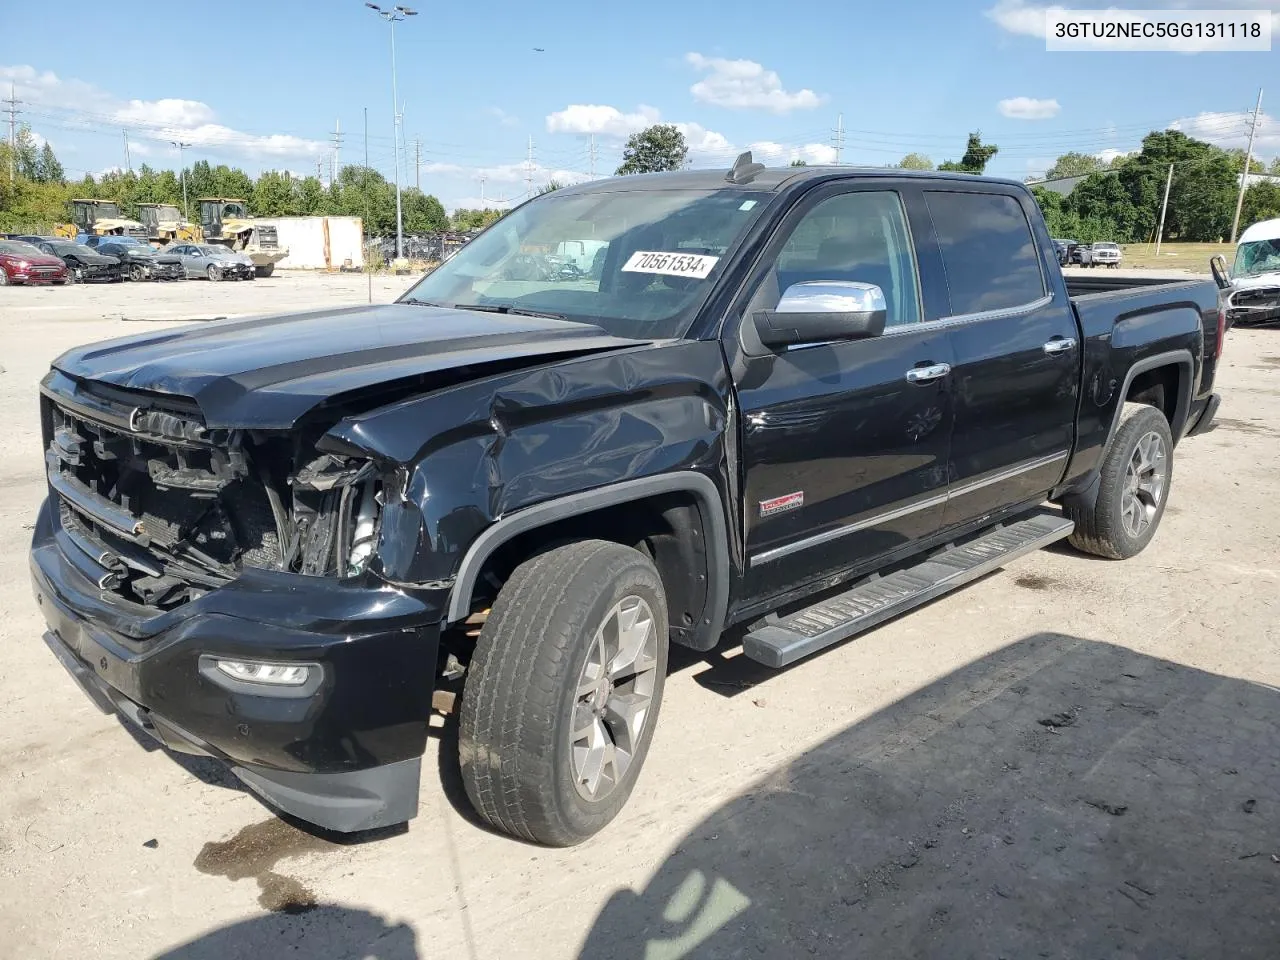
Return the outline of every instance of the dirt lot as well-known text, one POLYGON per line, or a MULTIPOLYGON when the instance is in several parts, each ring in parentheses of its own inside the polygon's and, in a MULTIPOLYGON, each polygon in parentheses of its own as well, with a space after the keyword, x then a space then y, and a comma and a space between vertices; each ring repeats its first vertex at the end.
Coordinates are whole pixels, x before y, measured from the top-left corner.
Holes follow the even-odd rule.
MULTIPOLYGON (((34 399, 37 381, 55 354, 77 343, 153 328, 152 322, 363 301, 365 277, 283 275, 249 284, 0 289, 0 690, 0 954, 16 957, 312 958, 689 957, 1275 957, 1280 939, 1280 523, 1273 492, 1280 465, 1280 331, 1233 331, 1228 340, 1219 428, 1178 448, 1170 508, 1150 550, 1123 565, 1047 550, 844 646, 778 674, 734 658, 677 661, 649 765, 626 811, 605 834, 577 849, 546 851, 480 829, 461 801, 447 725, 431 743, 418 818, 407 829, 337 844, 282 822, 214 765, 143 746, 116 720, 98 713, 47 652, 25 569, 30 524, 44 490, 34 399)), ((406 281, 375 280, 374 299, 390 300, 406 281)))

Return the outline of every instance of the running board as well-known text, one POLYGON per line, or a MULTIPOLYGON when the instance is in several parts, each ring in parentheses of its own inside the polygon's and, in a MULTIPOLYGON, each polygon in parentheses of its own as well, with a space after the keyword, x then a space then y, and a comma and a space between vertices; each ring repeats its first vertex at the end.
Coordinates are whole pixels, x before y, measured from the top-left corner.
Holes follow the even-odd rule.
POLYGON ((1016 558, 1069 536, 1075 523, 1056 513, 1042 513, 995 529, 960 546, 952 547, 911 567, 864 583, 846 592, 757 628, 743 638, 744 655, 769 667, 783 668, 813 653, 869 629, 897 615, 940 596, 989 573, 1016 558))

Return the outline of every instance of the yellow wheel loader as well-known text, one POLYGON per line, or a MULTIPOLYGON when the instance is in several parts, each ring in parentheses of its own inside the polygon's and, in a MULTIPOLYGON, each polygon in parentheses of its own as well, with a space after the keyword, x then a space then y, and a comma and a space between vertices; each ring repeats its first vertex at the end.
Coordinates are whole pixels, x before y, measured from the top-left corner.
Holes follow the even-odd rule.
POLYGON ((140 220, 147 229, 147 236, 153 245, 161 246, 175 242, 197 242, 198 230, 194 224, 184 219, 178 208, 172 204, 150 203, 138 203, 140 220))
POLYGON ((111 201, 88 199, 74 199, 69 202, 71 222, 57 225, 54 231, 57 236, 75 240, 79 235, 100 236, 114 235, 135 237, 144 240, 147 236, 147 230, 142 223, 122 216, 117 204, 111 201))
POLYGON ((200 198, 200 230, 204 242, 221 244, 248 256, 254 264, 256 277, 269 277, 274 270, 275 264, 288 256, 288 249, 280 247, 276 226, 261 223, 248 215, 246 202, 242 199, 230 198, 200 198))

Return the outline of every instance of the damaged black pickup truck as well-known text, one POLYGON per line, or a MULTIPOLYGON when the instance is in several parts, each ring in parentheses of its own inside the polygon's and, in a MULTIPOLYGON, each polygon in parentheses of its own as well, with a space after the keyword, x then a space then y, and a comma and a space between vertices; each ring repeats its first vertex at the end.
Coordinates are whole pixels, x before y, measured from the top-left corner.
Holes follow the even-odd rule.
POLYGON ((1129 558, 1152 540, 1168 499, 1176 443, 1210 427, 1219 400, 1211 390, 1225 331, 1213 282, 1125 287, 1124 279, 1091 280, 1083 296, 1065 279, 1032 196, 1022 184, 967 176, 830 168, 766 170, 745 155, 730 169, 619 178, 561 189, 513 210, 389 306, 353 306, 179 328, 76 349, 56 359, 40 390, 49 494, 36 523, 30 566, 51 650, 102 709, 119 712, 174 750, 217 757, 275 807, 327 828, 349 832, 413 818, 434 693, 459 694, 459 753, 465 787, 480 816, 502 831, 547 844, 574 844, 617 815, 636 782, 658 719, 670 643, 707 651, 727 636, 757 662, 781 668, 1060 538, 1101 557, 1129 558))

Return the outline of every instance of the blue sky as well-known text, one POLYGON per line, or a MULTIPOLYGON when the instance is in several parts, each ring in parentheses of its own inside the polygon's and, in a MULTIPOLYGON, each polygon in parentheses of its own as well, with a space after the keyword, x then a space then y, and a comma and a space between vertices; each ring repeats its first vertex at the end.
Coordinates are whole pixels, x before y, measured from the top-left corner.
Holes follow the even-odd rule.
MULTIPOLYGON (((795 5, 723 3, 555 5, 505 2, 426 8, 396 29, 399 91, 404 113, 403 183, 415 182, 415 139, 421 142, 421 186, 453 207, 485 200, 519 199, 528 192, 528 142, 533 137, 532 185, 589 176, 594 133, 597 174, 613 172, 626 134, 657 120, 683 126, 694 166, 720 166, 749 146, 769 162, 833 160, 832 130, 843 114, 843 163, 888 164, 915 150, 937 161, 959 158, 969 129, 1002 147, 988 172, 1020 178, 1044 171, 1062 151, 1132 151, 1146 131, 1172 123, 1223 146, 1244 146, 1246 114, 1269 79, 1273 102, 1259 131, 1258 152, 1270 159, 1280 146, 1280 48, 1270 53, 1047 53, 1039 31, 1044 9, 1036 0, 983 0, 970 4, 935 0, 869 5, 817 0, 795 5)), ((72 176, 124 165, 123 129, 129 129, 133 165, 177 166, 172 138, 192 142, 186 158, 238 164, 252 171, 273 168, 329 175, 332 130, 342 122, 342 163, 363 162, 363 108, 368 107, 370 163, 391 177, 394 163, 388 27, 358 0, 146 4, 139 8, 63 0, 57 25, 31 5, 8 15, 0 39, 0 96, 14 81, 24 121, 52 143, 72 176), (213 21, 225 31, 217 40, 200 37, 213 21)), ((1270 9, 1280 44, 1280 0, 1228 0, 1217 7, 1270 9)), ((1127 0, 1125 7, 1178 6, 1174 1, 1127 0)), ((1214 8, 1212 0, 1181 5, 1214 8)))

